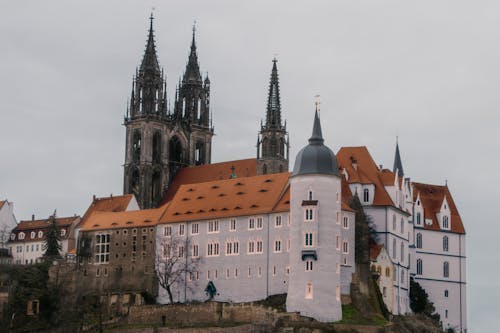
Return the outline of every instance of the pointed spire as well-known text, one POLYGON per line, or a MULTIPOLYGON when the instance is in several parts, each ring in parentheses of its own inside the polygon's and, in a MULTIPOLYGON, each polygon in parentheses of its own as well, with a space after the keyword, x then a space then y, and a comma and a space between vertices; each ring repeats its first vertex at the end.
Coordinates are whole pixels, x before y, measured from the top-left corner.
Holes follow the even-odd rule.
POLYGON ((201 83, 202 79, 198 63, 197 52, 195 36, 196 30, 196 21, 193 25, 192 36, 192 40, 190 49, 190 53, 187 64, 183 79, 183 82, 192 82, 201 83))
POLYGON ((153 15, 151 12, 150 20, 150 24, 147 43, 143 59, 140 68, 141 71, 151 70, 160 74, 160 69, 157 57, 154 39, 153 21, 154 19, 153 15))
POLYGON ((324 140, 322 136, 322 132, 321 125, 318 113, 318 109, 316 109, 315 114, 314 122, 313 126, 313 130, 311 138, 309 139, 309 143, 312 145, 323 145, 324 140))
POLYGON ((281 128, 281 116, 280 95, 278 75, 277 66, 277 60, 278 59, 274 58, 269 87, 268 101, 267 105, 266 122, 266 128, 281 128))
POLYGON ((404 175, 404 173, 401 159, 399 149, 398 141, 398 137, 396 137, 396 146, 395 157, 394 161, 393 172, 395 173, 397 172, 399 177, 403 177, 404 175))

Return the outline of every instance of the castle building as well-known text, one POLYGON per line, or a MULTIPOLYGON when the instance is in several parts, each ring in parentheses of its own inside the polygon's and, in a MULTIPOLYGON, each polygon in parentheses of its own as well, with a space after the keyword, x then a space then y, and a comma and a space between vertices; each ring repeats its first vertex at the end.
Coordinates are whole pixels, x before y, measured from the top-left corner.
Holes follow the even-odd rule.
POLYGON ((412 182, 405 174, 398 143, 392 171, 377 165, 366 147, 341 147, 336 154, 324 144, 318 112, 314 115, 313 132, 309 142, 296 156, 293 172, 289 173, 289 144, 286 123, 282 121, 277 59, 273 59, 265 119, 258 133, 256 158, 211 164, 211 139, 214 133, 209 109, 210 81, 200 76, 194 30, 187 67, 176 91, 173 111, 168 107, 165 78, 157 59, 151 18, 147 45, 143 60, 134 79, 131 101, 125 120, 127 135, 124 177, 124 196, 95 199, 79 225, 79 269, 89 289, 114 293, 124 290, 136 294, 146 291, 156 296, 159 303, 202 301, 208 299, 236 302, 260 300, 274 294, 287 294, 286 311, 294 311, 321 321, 336 321, 342 318, 341 304, 349 301, 352 282, 356 284, 355 243, 355 211, 349 207, 354 197, 359 197, 375 240, 370 249, 371 264, 384 301, 390 312, 397 315, 410 313, 410 281, 412 277, 426 289, 441 318, 444 328, 453 328, 457 332, 466 332, 465 265, 465 230, 448 188, 412 182))
POLYGON ((466 274, 465 231, 460 215, 449 190, 448 186, 442 186, 418 183, 412 183, 413 188, 414 212, 413 216, 414 232, 414 244, 412 248, 414 257, 412 269, 415 280, 425 289, 439 314, 444 329, 452 329, 456 332, 465 332, 467 327, 466 308, 466 274))
MULTIPOLYGON (((20 221, 18 225, 13 229, 10 235, 10 239, 8 243, 9 251, 11 253, 14 264, 32 264, 40 262, 45 252, 44 246, 45 242, 46 234, 49 230, 51 223, 51 218, 45 219, 35 219, 33 215, 32 220, 26 220, 20 221)), ((61 249, 60 256, 66 256, 70 250, 75 248, 75 235, 74 230, 76 225, 80 222, 81 218, 77 215, 70 217, 57 217, 55 220, 59 233, 61 249)))
POLYGON ((211 163, 211 142, 214 132, 211 126, 210 109, 210 83, 208 76, 202 81, 198 62, 194 28, 188 62, 182 80, 177 88, 173 110, 169 109, 166 91, 167 87, 164 71, 159 66, 153 31, 153 17, 151 16, 148 37, 145 51, 141 64, 137 70, 133 80, 130 102, 124 122, 126 129, 126 142, 124 172, 124 194, 134 194, 142 209, 157 207, 162 199, 169 183, 178 171, 183 167, 211 163))

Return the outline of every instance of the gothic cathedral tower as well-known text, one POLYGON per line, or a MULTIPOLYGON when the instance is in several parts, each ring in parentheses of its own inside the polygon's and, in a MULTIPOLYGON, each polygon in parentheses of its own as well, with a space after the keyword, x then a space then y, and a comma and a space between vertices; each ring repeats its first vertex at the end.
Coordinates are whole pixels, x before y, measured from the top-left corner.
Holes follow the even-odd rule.
POLYGON ((187 166, 210 163, 211 153, 211 139, 213 135, 213 129, 210 125, 209 108, 209 95, 210 85, 208 77, 202 82, 197 59, 194 32, 188 64, 183 80, 176 94, 176 101, 173 114, 169 109, 167 103, 165 74, 159 65, 155 45, 153 29, 153 18, 151 15, 148 38, 145 52, 140 66, 137 70, 133 82, 130 104, 128 108, 124 123, 126 127, 126 145, 124 171, 124 194, 134 194, 139 204, 142 209, 155 207, 161 202, 164 193, 170 182, 180 168, 187 166))
POLYGON ((277 65, 277 60, 273 58, 273 64, 270 82, 266 116, 266 120, 265 124, 261 126, 257 142, 257 174, 279 173, 288 171, 289 149, 288 134, 286 130, 286 121, 284 126, 281 121, 281 112, 280 95, 277 65))

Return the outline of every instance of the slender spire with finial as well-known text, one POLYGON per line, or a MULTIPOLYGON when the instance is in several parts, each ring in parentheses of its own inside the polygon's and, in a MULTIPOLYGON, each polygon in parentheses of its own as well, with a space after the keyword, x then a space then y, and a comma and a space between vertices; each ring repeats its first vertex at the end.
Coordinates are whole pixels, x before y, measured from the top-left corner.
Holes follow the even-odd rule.
POLYGON ((266 128, 281 128, 281 115, 280 94, 278 74, 277 67, 277 58, 273 58, 273 63, 270 81, 267 107, 266 120, 266 128))
POLYGON ((140 68, 141 71, 150 70, 158 73, 159 76, 161 73, 157 57, 154 38, 153 21, 154 20, 153 13, 151 13, 150 18, 150 25, 148 34, 148 38, 144 55, 140 68))
POLYGON ((396 147, 394 163, 393 168, 393 172, 395 173, 397 172, 399 177, 403 177, 404 175, 404 173, 401 159, 399 150, 398 137, 397 135, 396 140, 396 147))
POLYGON ((190 53, 187 64, 183 79, 183 82, 195 82, 201 84, 202 78, 199 67, 197 53, 195 34, 196 34, 196 21, 194 21, 192 32, 192 40, 190 49, 190 53))

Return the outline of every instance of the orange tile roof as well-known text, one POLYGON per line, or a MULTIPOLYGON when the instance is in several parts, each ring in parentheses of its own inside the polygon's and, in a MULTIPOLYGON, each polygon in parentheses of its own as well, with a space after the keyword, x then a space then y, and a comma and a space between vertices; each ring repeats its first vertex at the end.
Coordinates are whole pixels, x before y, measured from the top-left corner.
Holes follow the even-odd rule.
POLYGON ((377 244, 372 238, 370 241, 370 259, 372 260, 376 260, 381 251, 384 246, 381 244, 377 244))
POLYGON ((432 230, 441 230, 440 225, 437 219, 436 215, 440 210, 445 197, 448 203, 450 210, 450 228, 451 232, 464 234, 465 230, 460 215, 447 186, 434 185, 419 183, 412 183, 413 187, 413 192, 414 200, 415 202, 419 194, 422 205, 424 209, 424 218, 427 219, 432 220, 432 224, 423 223, 425 229, 432 230))
POLYGON ((273 212, 289 212, 290 210, 290 187, 288 183, 283 194, 278 202, 273 209, 273 212))
POLYGON ((6 200, 2 201, 0 201, 0 208, 1 210, 3 206, 6 202, 6 200))
POLYGON ((385 189, 382 179, 382 173, 377 166, 369 152, 365 146, 359 147, 342 147, 336 155, 339 167, 341 170, 345 168, 349 176, 348 183, 374 184, 375 188, 375 192, 373 204, 383 206, 394 206, 394 203, 385 189), (354 161, 357 165, 356 169, 353 165, 354 161))
POLYGON ((122 228, 130 228, 156 226, 158 222, 168 206, 168 204, 155 209, 138 210, 130 211, 116 212, 94 211, 88 218, 86 222, 82 227, 81 231, 104 230, 122 228))
POLYGON ((133 194, 125 194, 127 195, 112 196, 108 197, 98 198, 94 197, 92 202, 87 210, 84 215, 79 225, 84 226, 87 220, 93 212, 99 211, 104 212, 121 212, 125 211, 133 198, 133 194))
POLYGON ((286 190, 290 173, 271 174, 248 177, 242 177, 180 186, 159 223, 164 223, 195 220, 199 220, 270 213, 275 210, 282 209, 287 205, 286 190))
POLYGON ((250 159, 247 159, 231 161, 184 168, 179 171, 175 176, 166 193, 162 202, 163 204, 173 199, 175 194, 181 185, 200 183, 218 180, 221 180, 230 178, 232 171, 231 169, 234 165, 236 177, 251 177, 256 175, 257 167, 257 161, 254 157, 250 159))

